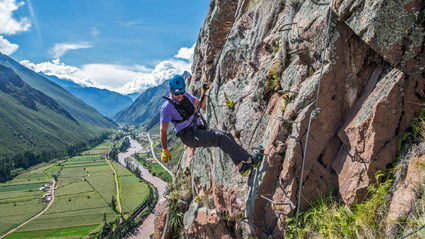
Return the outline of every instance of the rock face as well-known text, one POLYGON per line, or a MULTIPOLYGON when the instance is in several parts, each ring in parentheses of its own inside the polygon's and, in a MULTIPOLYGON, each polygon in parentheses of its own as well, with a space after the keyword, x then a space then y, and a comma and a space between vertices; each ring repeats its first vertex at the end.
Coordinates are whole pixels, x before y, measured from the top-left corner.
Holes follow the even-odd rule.
POLYGON ((405 172, 402 171, 396 179, 393 186, 393 190, 389 191, 392 198, 389 208, 386 220, 386 235, 389 235, 389 238, 396 238, 397 233, 396 233, 400 226, 400 221, 406 221, 412 214, 415 218, 418 214, 419 208, 421 208, 419 202, 420 202, 418 192, 423 192, 423 184, 425 177, 424 164, 425 166, 425 143, 422 143, 413 147, 412 151, 417 151, 411 154, 399 161, 407 165, 405 172))
POLYGON ((207 238, 241 238, 245 232, 261 237, 283 238, 287 224, 284 220, 293 215, 298 205, 304 211, 316 196, 328 194, 331 187, 335 187, 339 199, 350 205, 363 197, 377 170, 385 170, 387 165, 393 162, 397 151, 397 138, 404 134, 415 114, 422 107, 421 100, 424 96, 424 57, 425 25, 413 17, 423 13, 425 6, 424 1, 414 0, 393 1, 379 0, 335 0, 332 6, 323 0, 286 1, 280 0, 213 0, 196 46, 191 78, 187 82, 189 91, 197 95, 204 80, 212 81, 207 108, 203 113, 211 127, 240 134, 238 141, 247 150, 262 143, 268 155, 258 169, 253 170, 249 176, 241 177, 229 158, 217 148, 199 148, 194 151, 188 148, 180 163, 180 168, 191 170, 195 195, 203 195, 207 190, 213 196, 214 208, 208 209, 192 202, 184 220, 184 234, 191 239, 202 233, 207 238), (305 161, 301 199, 297 206, 303 156, 305 161), (260 196, 266 195, 275 202, 291 202, 295 205, 276 206, 260 196), (324 51, 327 33, 329 14, 331 14, 329 37, 324 51), (288 121, 275 120, 275 116, 282 117, 288 121), (218 233, 206 233, 216 229, 218 233))

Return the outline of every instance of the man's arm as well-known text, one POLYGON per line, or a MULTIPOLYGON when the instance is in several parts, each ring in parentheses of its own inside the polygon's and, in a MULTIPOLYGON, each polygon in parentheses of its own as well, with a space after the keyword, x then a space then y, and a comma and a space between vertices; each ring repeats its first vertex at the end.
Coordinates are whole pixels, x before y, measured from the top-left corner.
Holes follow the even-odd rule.
MULTIPOLYGON (((208 83, 205 83, 202 90, 204 95, 205 94, 206 94, 210 86, 211 82, 206 82, 208 83)), ((205 96, 204 99, 200 108, 205 108, 206 104, 206 100, 207 100, 205 96)), ((196 98, 195 103, 194 101, 194 106, 197 107, 198 107, 198 106, 200 102, 200 100, 196 98)))
POLYGON ((163 149, 167 149, 167 132, 169 124, 169 122, 161 122, 160 125, 160 139, 162 146, 163 149))
MULTIPOLYGON (((197 107, 198 107, 198 106, 200 103, 200 99, 196 98, 195 103, 194 101, 194 106, 197 107)), ((206 104, 206 100, 207 100, 205 96, 204 99, 200 108, 205 108, 206 104)), ((204 92, 203 94, 205 94, 204 92)))

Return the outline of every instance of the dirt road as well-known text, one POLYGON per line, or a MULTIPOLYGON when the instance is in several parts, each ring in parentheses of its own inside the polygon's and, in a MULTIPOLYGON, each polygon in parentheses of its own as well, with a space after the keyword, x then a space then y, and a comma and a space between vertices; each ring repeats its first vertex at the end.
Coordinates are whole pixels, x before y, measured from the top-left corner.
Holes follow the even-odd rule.
POLYGON ((51 188, 52 192, 52 198, 48 205, 38 214, 25 222, 20 225, 14 229, 5 234, 6 235, 0 236, 0 239, 5 237, 13 232, 26 224, 36 218, 43 214, 44 212, 48 210, 51 205, 52 205, 55 198, 54 191, 55 184, 55 180, 53 178, 52 181, 53 183, 51 188))
MULTIPOLYGON (((114 172, 116 188, 116 192, 117 192, 116 196, 116 200, 118 204, 118 208, 120 215, 122 212, 122 208, 120 202, 119 184, 118 182, 117 175, 117 174, 115 170, 108 160, 106 160, 113 171, 114 172)), ((120 221, 122 220, 120 217, 120 221)))

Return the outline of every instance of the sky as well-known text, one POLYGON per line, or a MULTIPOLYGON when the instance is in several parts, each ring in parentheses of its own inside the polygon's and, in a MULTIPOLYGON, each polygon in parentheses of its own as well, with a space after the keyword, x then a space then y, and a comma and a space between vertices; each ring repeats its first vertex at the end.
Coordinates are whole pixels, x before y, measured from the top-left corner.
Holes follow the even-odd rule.
POLYGON ((104 88, 124 94, 139 92, 159 84, 176 74, 181 74, 185 71, 192 73, 190 69, 193 57, 193 51, 200 29, 204 22, 209 6, 210 0, 57 0, 0 0, 0 52, 9 56, 23 65, 35 71, 73 81, 85 87, 104 88))

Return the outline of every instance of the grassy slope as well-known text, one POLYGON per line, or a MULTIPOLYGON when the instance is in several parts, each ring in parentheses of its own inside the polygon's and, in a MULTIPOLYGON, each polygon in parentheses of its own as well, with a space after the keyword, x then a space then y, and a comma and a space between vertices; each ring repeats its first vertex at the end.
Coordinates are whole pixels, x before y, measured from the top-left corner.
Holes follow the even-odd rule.
POLYGON ((20 76, 22 80, 32 86, 32 87, 41 91, 52 98, 56 101, 65 109, 71 113, 75 118, 79 120, 99 127, 108 128, 113 128, 117 127, 116 123, 109 119, 103 116, 94 109, 83 102, 55 83, 49 80, 29 69, 21 65, 15 61, 11 58, 4 55, 0 54, 0 64, 12 68, 16 74, 20 76))
POLYGON ((14 154, 18 152, 37 149, 49 151, 53 149, 57 149, 65 150, 68 144, 78 141, 84 140, 95 134, 83 126, 80 125, 64 116, 37 103, 37 111, 27 108, 8 95, 0 91, 0 142, 0 155, 14 154))
POLYGON ((123 123, 134 124, 138 124, 147 123, 153 117, 158 113, 162 105, 166 101, 161 97, 167 95, 168 91, 168 80, 162 84, 158 86, 154 87, 148 89, 144 92, 135 100, 131 106, 111 117, 118 122, 123 123))

